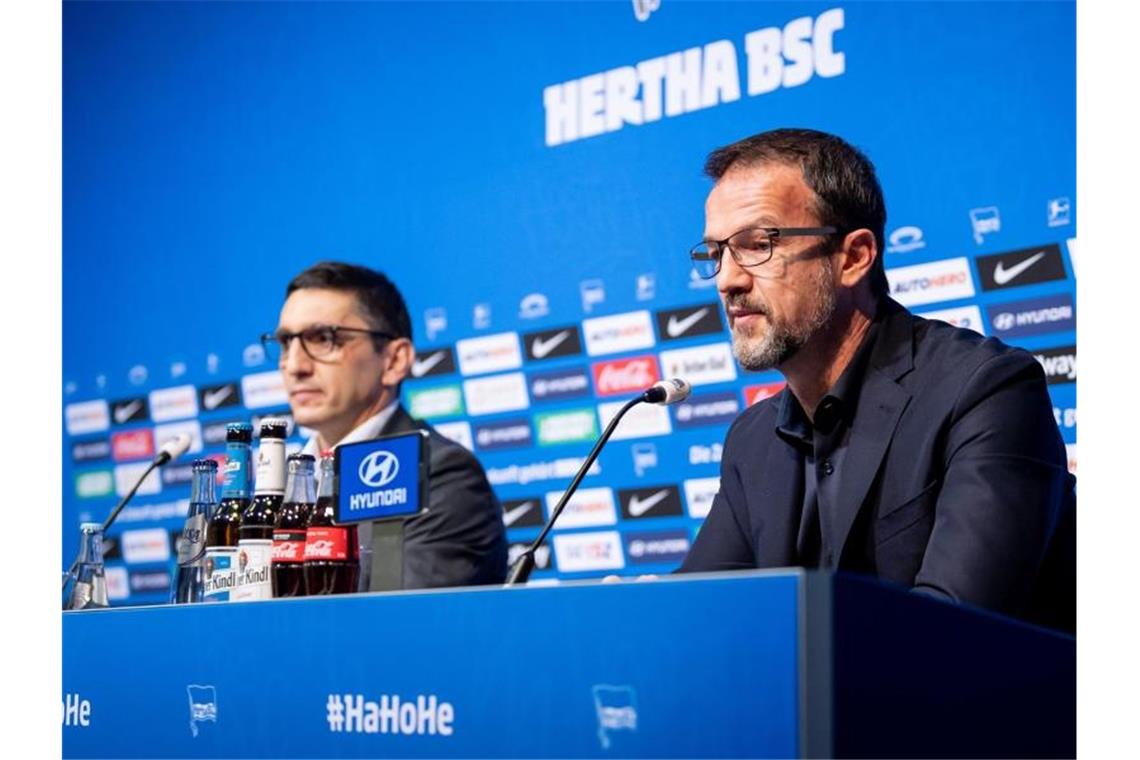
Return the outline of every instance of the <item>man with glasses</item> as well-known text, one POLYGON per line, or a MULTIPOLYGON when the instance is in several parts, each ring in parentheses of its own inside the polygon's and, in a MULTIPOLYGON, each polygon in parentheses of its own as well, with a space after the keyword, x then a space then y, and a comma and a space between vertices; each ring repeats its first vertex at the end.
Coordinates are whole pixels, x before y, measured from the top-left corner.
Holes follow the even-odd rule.
POLYGON ((890 298, 882 257, 886 209, 873 166, 861 153, 838 137, 810 130, 783 129, 758 134, 712 152, 704 168, 715 183, 706 201, 705 239, 689 252, 697 274, 715 280, 728 317, 736 359, 747 370, 779 369, 788 382, 783 392, 741 413, 728 432, 721 465, 720 490, 681 571, 708 571, 763 567, 801 566, 870 574, 939 598, 980 606, 1071 631, 1075 625, 1075 488, 1040 366, 1030 354, 973 332, 916 317, 890 298))
MULTIPOLYGON (((429 508, 404 524, 403 588, 417 588, 501 583, 505 579, 507 550, 501 508, 478 461, 468 450, 436 433, 430 426, 412 419, 399 404, 399 388, 414 360, 411 323, 404 300, 394 285, 382 274, 365 267, 337 262, 321 262, 300 273, 289 283, 276 331, 262 337, 269 354, 277 358, 295 422, 316 432, 304 450, 313 455, 337 445, 421 429, 430 430, 429 508)), ((361 548, 370 546, 371 524, 360 525, 361 548)))

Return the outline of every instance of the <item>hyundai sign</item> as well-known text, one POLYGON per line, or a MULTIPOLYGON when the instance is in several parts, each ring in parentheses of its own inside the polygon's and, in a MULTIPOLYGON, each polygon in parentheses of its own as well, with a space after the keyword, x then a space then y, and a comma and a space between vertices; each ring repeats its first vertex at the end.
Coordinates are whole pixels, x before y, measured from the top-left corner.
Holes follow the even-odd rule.
POLYGON ((427 496, 427 458, 428 434, 422 430, 412 433, 339 446, 336 451, 337 495, 337 523, 347 523, 409 517, 418 513, 427 496))

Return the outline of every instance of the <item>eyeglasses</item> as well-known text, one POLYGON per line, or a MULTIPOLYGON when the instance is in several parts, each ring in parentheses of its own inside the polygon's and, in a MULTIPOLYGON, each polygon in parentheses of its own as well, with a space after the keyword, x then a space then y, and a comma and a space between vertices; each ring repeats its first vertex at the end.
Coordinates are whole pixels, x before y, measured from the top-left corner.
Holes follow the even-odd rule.
POLYGON ((775 244, 778 240, 787 237, 810 236, 824 236, 834 234, 839 231, 833 226, 809 228, 790 228, 760 227, 743 229, 723 240, 702 241, 690 249, 690 257, 695 272, 703 279, 712 279, 720 271, 723 252, 726 247, 736 263, 742 267, 757 267, 769 261, 773 255, 775 244))
POLYGON ((394 339, 399 337, 387 332, 340 326, 317 325, 295 333, 280 330, 272 333, 265 333, 259 338, 269 360, 276 362, 288 354, 290 344, 294 338, 299 338, 303 349, 308 356, 315 361, 327 361, 334 358, 347 341, 345 333, 364 334, 377 338, 394 339))

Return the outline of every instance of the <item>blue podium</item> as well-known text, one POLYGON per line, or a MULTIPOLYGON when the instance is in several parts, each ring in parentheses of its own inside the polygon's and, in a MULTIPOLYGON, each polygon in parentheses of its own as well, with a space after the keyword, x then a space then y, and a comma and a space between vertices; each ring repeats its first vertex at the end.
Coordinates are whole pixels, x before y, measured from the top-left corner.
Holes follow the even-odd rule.
POLYGON ((63 744, 65 757, 306 757, 637 757, 1008 756, 1073 757, 1076 752, 1076 659, 1074 638, 987 613, 947 604, 859 578, 797 570, 668 577, 657 581, 392 593, 176 607, 131 608, 63 613, 63 744))

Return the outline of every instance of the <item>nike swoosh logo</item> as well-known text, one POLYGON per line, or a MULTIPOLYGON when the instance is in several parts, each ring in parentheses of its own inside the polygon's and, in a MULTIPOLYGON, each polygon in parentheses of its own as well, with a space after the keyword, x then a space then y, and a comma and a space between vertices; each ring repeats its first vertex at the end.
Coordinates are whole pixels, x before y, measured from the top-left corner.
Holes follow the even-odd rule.
POLYGON ((443 361, 446 355, 444 351, 439 351, 422 360, 416 359, 413 364, 412 371, 412 375, 417 378, 421 377, 443 361))
POLYGON ((512 509, 504 511, 503 520, 505 526, 509 527, 516 522, 536 504, 532 501, 528 501, 512 509))
POLYGON ((208 410, 214 410, 226 399, 233 393, 234 389, 233 385, 228 385, 214 391, 205 393, 203 397, 203 405, 208 410))
POLYGON ((570 336, 570 330, 565 330, 547 339, 536 338, 532 345, 532 354, 536 360, 544 358, 551 353, 554 349, 567 340, 570 336))
POLYGON ((1045 257, 1046 251, 1040 251, 1032 256, 1007 269, 1004 266, 1004 262, 999 261, 997 266, 994 271, 993 278, 997 285, 1003 285, 1009 283, 1023 272, 1045 257))
POLYGON ((629 502, 628 509, 630 516, 634 518, 642 516, 661 502, 668 497, 669 492, 667 489, 655 493, 647 498, 643 500, 635 495, 629 502))
POLYGON ((115 408, 114 413, 115 423, 122 424, 129 420, 142 406, 142 401, 137 399, 124 406, 115 408))
POLYGON ((683 334, 695 324, 709 312, 709 307, 704 307, 682 319, 677 319, 674 315, 669 318, 666 331, 669 337, 674 338, 683 334))

